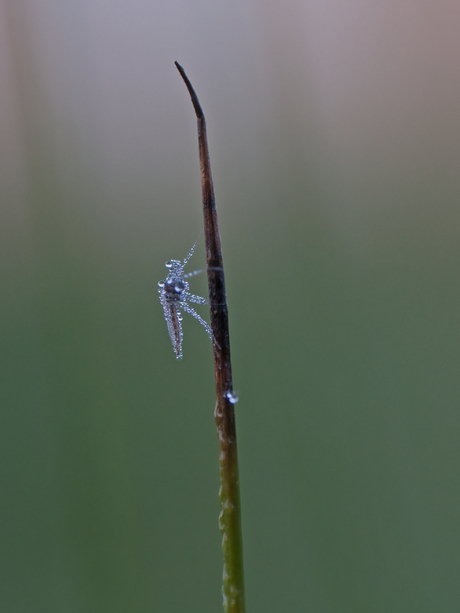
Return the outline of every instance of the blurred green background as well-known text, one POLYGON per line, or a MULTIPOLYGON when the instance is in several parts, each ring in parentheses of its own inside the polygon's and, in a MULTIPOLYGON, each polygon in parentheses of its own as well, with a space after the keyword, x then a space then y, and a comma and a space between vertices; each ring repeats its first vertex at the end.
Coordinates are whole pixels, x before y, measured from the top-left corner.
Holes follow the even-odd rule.
MULTIPOLYGON (((1 564, 0 611, 7 613, 215 612, 221 609, 221 547, 218 526, 218 475, 211 343, 197 322, 185 316, 184 360, 175 359, 157 295, 157 281, 165 277, 165 260, 185 257, 201 229, 201 201, 195 118, 187 91, 172 62, 179 60, 194 84, 206 114, 225 262, 237 407, 248 611, 256 613, 458 612, 460 608, 459 286, 460 158, 460 8, 456 2, 299 0, 238 1, 132 0, 0 0, 1 367, 1 564)), ((204 266, 202 238, 188 270, 204 266)), ((204 275, 193 279, 193 292, 206 294, 204 275)))

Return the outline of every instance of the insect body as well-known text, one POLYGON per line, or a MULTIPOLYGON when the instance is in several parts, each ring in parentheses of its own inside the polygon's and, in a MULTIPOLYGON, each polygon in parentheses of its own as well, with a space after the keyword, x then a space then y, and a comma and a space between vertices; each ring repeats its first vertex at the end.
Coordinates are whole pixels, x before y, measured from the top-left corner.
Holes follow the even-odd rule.
POLYGON ((206 304, 209 302, 204 298, 189 293, 189 284, 186 279, 199 273, 202 271, 195 271, 184 275, 184 267, 193 254, 195 248, 197 243, 195 243, 190 252, 183 262, 176 260, 169 260, 165 265, 170 270, 166 280, 158 282, 160 301, 163 307, 168 330, 173 347, 176 354, 176 358, 182 358, 182 341, 183 337, 182 326, 182 316, 181 311, 185 311, 197 319, 205 329, 212 341, 214 339, 211 328, 193 308, 188 303, 206 304))

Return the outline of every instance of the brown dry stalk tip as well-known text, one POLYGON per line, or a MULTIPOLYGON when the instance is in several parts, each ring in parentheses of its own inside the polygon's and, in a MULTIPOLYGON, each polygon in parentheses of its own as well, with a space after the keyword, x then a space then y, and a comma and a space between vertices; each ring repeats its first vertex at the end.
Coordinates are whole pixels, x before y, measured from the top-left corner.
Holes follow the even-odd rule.
POLYGON ((242 552, 239 482, 234 405, 236 401, 233 391, 229 337, 228 312, 221 245, 207 139, 205 117, 197 96, 182 67, 175 62, 190 94, 197 118, 202 191, 205 241, 209 295, 211 327, 215 341, 213 345, 216 394, 215 416, 218 433, 220 476, 220 500, 221 506, 220 525, 223 536, 223 553, 224 561, 223 586, 224 610, 228 613, 244 613, 245 609, 242 552))

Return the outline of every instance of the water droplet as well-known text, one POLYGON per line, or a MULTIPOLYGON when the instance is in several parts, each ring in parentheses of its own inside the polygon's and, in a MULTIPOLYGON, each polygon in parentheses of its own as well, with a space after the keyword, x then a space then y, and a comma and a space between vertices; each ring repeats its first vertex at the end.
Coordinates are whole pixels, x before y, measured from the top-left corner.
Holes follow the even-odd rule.
POLYGON ((167 261, 165 264, 166 267, 168 268, 172 268, 173 264, 172 261, 167 261))
POLYGON ((235 404, 238 402, 239 398, 238 393, 232 390, 228 390, 224 395, 229 401, 231 404, 235 404))
POLYGON ((184 290, 185 286, 185 285, 183 281, 177 281, 175 284, 174 288, 176 292, 180 293, 184 290))

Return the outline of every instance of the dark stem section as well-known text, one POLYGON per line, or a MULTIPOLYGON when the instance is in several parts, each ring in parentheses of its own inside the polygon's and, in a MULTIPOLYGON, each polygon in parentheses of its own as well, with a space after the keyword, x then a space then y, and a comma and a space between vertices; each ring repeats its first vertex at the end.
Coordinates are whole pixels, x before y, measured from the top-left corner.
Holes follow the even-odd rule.
POLYGON ((224 612, 229 613, 245 613, 240 500, 235 416, 234 407, 236 400, 233 392, 228 319, 228 312, 221 245, 207 139, 205 118, 197 96, 182 67, 175 62, 190 94, 197 118, 202 190, 205 240, 210 308, 211 327, 214 335, 214 363, 216 394, 215 418, 217 427, 219 451, 220 483, 220 496, 221 510, 219 522, 223 537, 223 591, 224 612))

